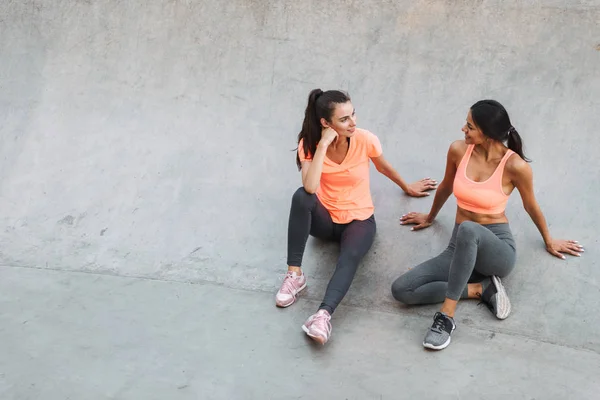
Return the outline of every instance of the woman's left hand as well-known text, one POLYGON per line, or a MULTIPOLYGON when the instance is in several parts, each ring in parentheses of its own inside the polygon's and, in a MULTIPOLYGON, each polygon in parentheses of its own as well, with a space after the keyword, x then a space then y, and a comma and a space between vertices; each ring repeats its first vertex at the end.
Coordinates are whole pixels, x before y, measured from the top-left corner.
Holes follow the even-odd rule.
POLYGON ((553 239, 548 243, 546 245, 546 250, 551 254, 561 259, 565 259, 565 256, 560 253, 565 253, 570 254, 574 256, 581 256, 580 252, 585 252, 582 246, 577 243, 579 242, 572 240, 563 240, 553 239))
POLYGON ((420 197, 429 196, 429 193, 426 192, 430 190, 435 190, 437 187, 437 181, 430 178, 425 178, 421 180, 408 185, 408 190, 407 188, 406 194, 413 197, 420 197))

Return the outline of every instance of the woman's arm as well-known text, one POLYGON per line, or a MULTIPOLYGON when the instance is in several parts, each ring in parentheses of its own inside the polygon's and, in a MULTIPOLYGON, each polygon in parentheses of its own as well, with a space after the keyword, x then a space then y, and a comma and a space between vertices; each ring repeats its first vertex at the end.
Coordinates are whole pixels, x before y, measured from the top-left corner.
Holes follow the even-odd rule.
POLYGON ((429 178, 426 178, 408 185, 401 176, 385 158, 382 155, 378 157, 372 157, 371 159, 375 166, 378 172, 384 175, 398 185, 408 196, 419 197, 429 196, 428 190, 432 190, 436 189, 437 182, 429 178))
POLYGON ((337 132, 331 128, 323 129, 322 137, 312 158, 312 160, 306 160, 301 162, 302 182, 305 191, 313 195, 317 190, 319 186, 323 167, 323 164, 328 147, 338 136, 337 132))
POLYGON ((317 190, 319 186, 323 167, 324 158, 327 150, 325 146, 318 145, 312 160, 301 161, 302 183, 304 188, 307 193, 314 194, 317 190))
POLYGON ((524 208, 538 229, 544 241, 547 251, 558 258, 565 259, 565 257, 562 253, 567 253, 575 256, 579 256, 583 249, 576 241, 570 240, 563 240, 553 239, 550 234, 545 218, 535 197, 533 189, 533 174, 530 165, 518 157, 514 157, 509 162, 507 166, 513 183, 518 190, 521 196, 524 208))
POLYGON ((464 141, 455 141, 450 146, 447 155, 447 160, 444 178, 438 187, 429 214, 425 214, 413 212, 403 215, 400 219, 402 224, 414 224, 413 230, 418 230, 423 229, 431 225, 439 212, 453 191, 453 184, 457 168, 457 162, 462 156, 464 145, 464 141))

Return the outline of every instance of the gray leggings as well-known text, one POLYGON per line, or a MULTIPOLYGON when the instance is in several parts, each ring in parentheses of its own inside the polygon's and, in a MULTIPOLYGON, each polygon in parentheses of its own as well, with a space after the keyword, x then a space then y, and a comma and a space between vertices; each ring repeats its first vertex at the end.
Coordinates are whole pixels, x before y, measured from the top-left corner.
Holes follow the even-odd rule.
POLYGON ((326 290, 324 298, 319 309, 324 309, 332 314, 347 292, 352 282, 360 262, 372 245, 376 231, 376 224, 374 214, 365 220, 354 220, 346 224, 338 224, 333 222, 329 213, 319 200, 316 195, 307 193, 301 186, 293 195, 289 219, 288 232, 288 250, 287 263, 291 266, 301 266, 305 247, 309 234, 320 239, 336 241, 340 243, 340 253, 335 270, 326 290))
POLYGON ((516 247, 508 223, 482 225, 469 221, 455 225, 449 245, 440 255, 421 264, 402 275, 392 284, 392 293, 395 299, 403 303, 411 305, 420 304, 430 304, 443 302, 446 298, 457 300, 468 297, 467 284, 471 282, 479 282, 489 276, 494 275, 501 277, 507 276, 514 267, 516 256, 516 247))

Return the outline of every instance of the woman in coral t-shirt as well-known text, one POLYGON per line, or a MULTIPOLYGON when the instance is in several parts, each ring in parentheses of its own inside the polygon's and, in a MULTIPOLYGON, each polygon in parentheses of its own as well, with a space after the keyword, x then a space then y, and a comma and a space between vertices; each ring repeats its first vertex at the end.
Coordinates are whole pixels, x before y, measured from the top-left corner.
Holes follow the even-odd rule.
POLYGON ((322 344, 329 339, 331 332, 330 317, 349 289, 360 262, 372 245, 375 236, 376 226, 369 182, 369 160, 373 161, 378 171, 400 186, 408 195, 417 197, 428 196, 427 190, 435 189, 437 182, 428 178, 408 185, 383 156, 381 145, 377 137, 370 132, 356 127, 355 111, 348 94, 336 90, 326 91, 315 89, 310 94, 301 131, 298 136, 297 164, 302 174, 302 186, 293 194, 288 229, 288 270, 280 290, 276 296, 276 306, 287 307, 295 302, 297 294, 306 287, 306 278, 301 268, 304 250, 309 234, 315 237, 340 242, 340 253, 335 271, 329 283, 322 303, 318 311, 307 320, 302 327, 309 337, 322 344))

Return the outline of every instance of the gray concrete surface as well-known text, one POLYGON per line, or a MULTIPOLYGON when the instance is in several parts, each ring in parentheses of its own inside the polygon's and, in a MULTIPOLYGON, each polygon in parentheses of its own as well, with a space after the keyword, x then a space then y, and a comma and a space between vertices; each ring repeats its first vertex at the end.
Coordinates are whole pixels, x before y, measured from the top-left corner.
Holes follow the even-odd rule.
POLYGON ((512 398, 517 399, 593 399, 597 391, 598 353, 468 327, 456 331, 455 342, 443 353, 426 352, 418 343, 422 338, 423 318, 348 307, 339 310, 336 327, 339 332, 327 346, 321 348, 312 344, 298 328, 318 304, 313 301, 303 301, 293 310, 274 310, 270 294, 229 288, 210 284, 189 284, 68 272, 5 267, 0 269, 1 304, 11 312, 0 315, 2 343, 27 344, 6 346, 0 359, 2 398, 29 399, 282 399, 414 399, 512 398))
POLYGON ((334 399, 449 398, 596 399, 600 372, 598 242, 600 87, 600 1, 265 1, 36 1, 0 3, 0 265, 0 355, 0 395, 2 399, 330 398, 334 399), (405 308, 394 303, 388 288, 395 277, 446 247, 453 223, 454 200, 448 202, 435 226, 418 234, 398 225, 397 218, 406 211, 427 210, 433 199, 410 199, 373 170, 372 187, 378 225, 376 242, 333 320, 333 340, 322 350, 309 345, 298 328, 319 302, 334 265, 336 247, 310 241, 305 262, 310 287, 298 304, 288 310, 275 310, 272 300, 284 270, 287 221, 290 196, 300 183, 293 152, 308 92, 315 87, 348 89, 358 112, 360 126, 379 135, 386 156, 409 181, 429 176, 441 179, 447 145, 458 137, 469 105, 482 98, 494 98, 506 105, 533 161, 536 194, 555 236, 579 240, 587 248, 583 258, 563 261, 550 257, 515 193, 509 202, 508 214, 518 247, 518 267, 506 281, 513 305, 513 316, 499 323, 473 302, 460 304, 456 337, 451 347, 442 353, 425 353, 419 343, 436 307, 405 308))

